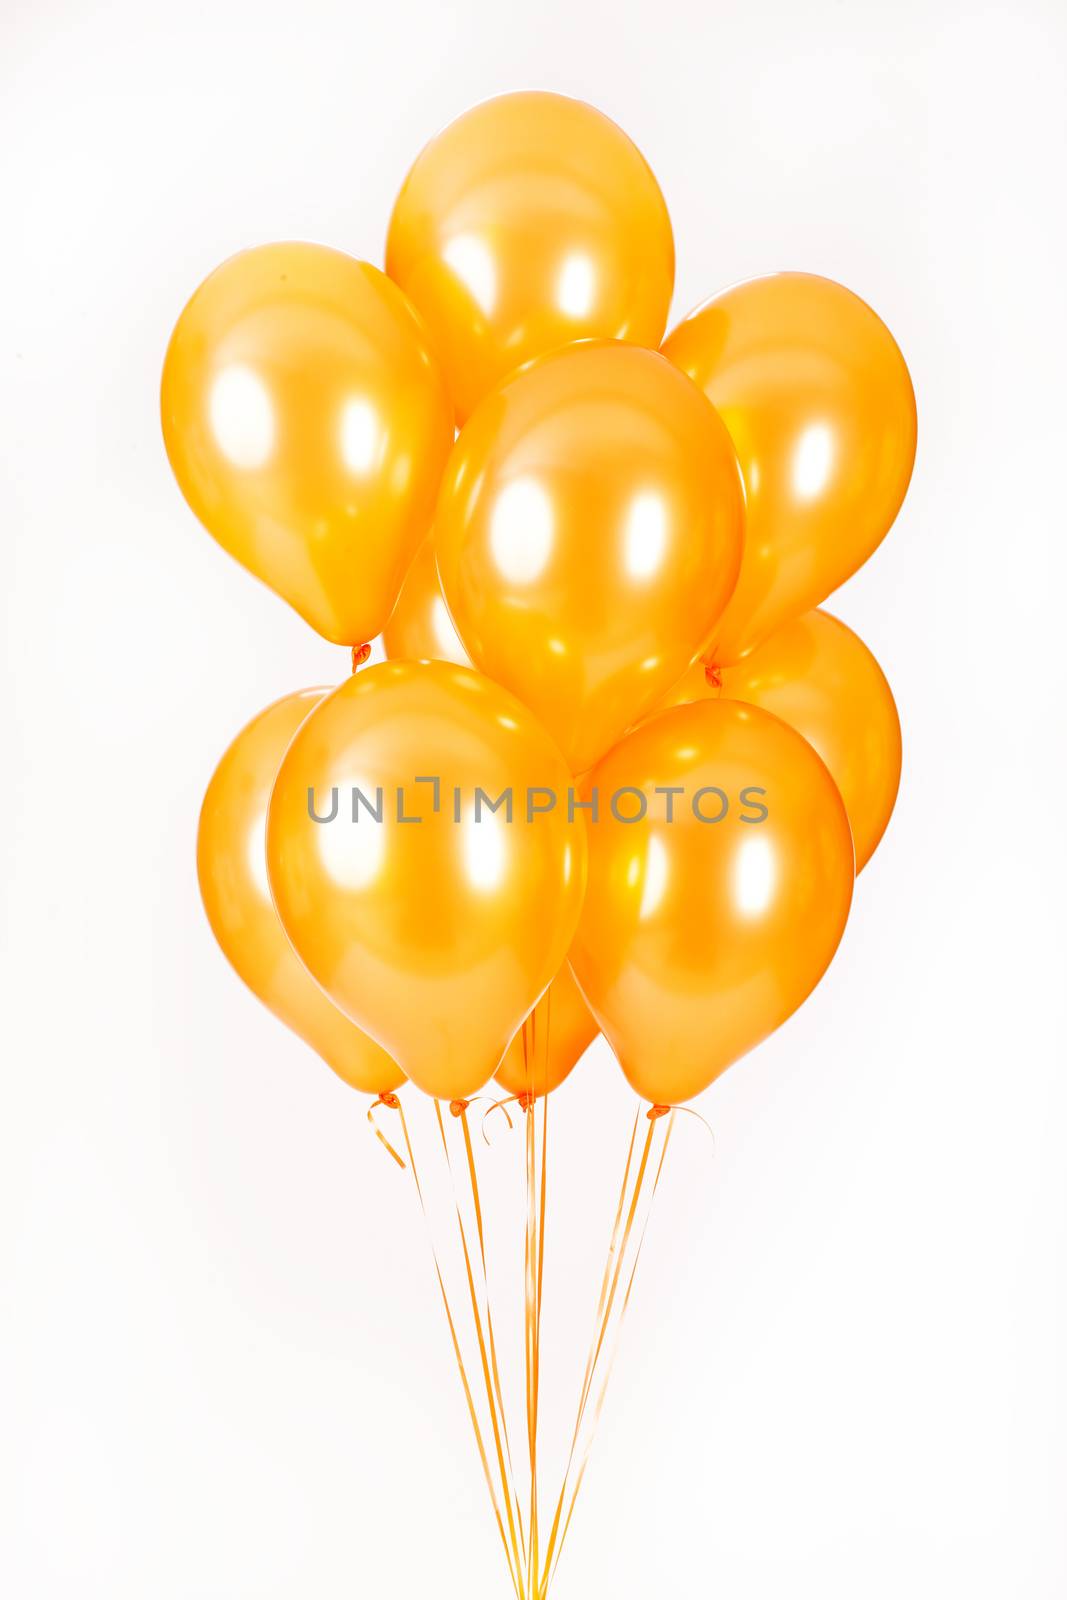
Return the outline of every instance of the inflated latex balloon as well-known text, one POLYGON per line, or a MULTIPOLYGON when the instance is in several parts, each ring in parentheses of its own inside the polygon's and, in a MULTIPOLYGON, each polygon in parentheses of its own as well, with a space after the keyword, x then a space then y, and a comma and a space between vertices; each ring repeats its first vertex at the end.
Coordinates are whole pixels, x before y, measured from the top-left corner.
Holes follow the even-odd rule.
POLYGON ((478 667, 526 701, 556 739, 575 773, 582 773, 658 700, 705 647, 736 580, 743 542, 743 491, 733 446, 719 417, 694 385, 657 353, 618 343, 589 342, 549 355, 506 383, 483 402, 458 438, 442 483, 434 539, 443 592, 461 640, 478 667))
POLYGON ((413 166, 397 199, 388 233, 386 270, 410 297, 425 320, 444 365, 459 419, 464 421, 481 397, 518 366, 562 344, 589 337, 624 339, 656 348, 663 334, 673 289, 674 251, 670 219, 656 180, 637 148, 613 122, 587 104, 552 93, 523 92, 492 99, 465 113, 428 144, 413 166))
POLYGON ((806 738, 825 762, 844 800, 855 843, 857 874, 866 865, 885 832, 898 793, 902 758, 901 727, 889 683, 869 648, 843 622, 817 609, 784 626, 739 664, 708 674, 701 663, 690 669, 664 702, 664 707, 705 699, 732 699, 762 707, 791 725, 806 738))
POLYGON ((664 342, 663 352, 704 390, 725 421, 738 452, 747 492, 747 541, 740 579, 712 642, 714 661, 724 665, 736 662, 785 622, 818 604, 866 561, 891 527, 904 498, 914 464, 917 425, 914 393, 904 358, 885 324, 862 300, 834 281, 803 273, 782 273, 741 284, 717 295, 685 319, 664 342))
POLYGON ((267 245, 235 255, 207 278, 181 313, 165 358, 161 398, 163 433, 174 475, 192 509, 221 546, 292 605, 324 637, 338 644, 363 644, 380 632, 395 602, 405 572, 429 528, 441 471, 454 435, 450 401, 416 315, 394 283, 372 266, 316 244, 267 245))
POLYGON ((375 1094, 390 1092, 405 1078, 391 1058, 332 1003, 299 960, 282 926, 272 900, 267 877, 265 837, 268 802, 282 757, 299 725, 329 692, 323 689, 292 693, 264 710, 234 739, 211 779, 202 805, 197 846, 197 865, 202 898, 213 933, 234 970, 276 1016, 317 1051, 338 1076, 356 1089, 375 1094))
POLYGON ((564 964, 531 1015, 531 1020, 515 1038, 496 1072, 496 1081, 512 1095, 535 1098, 556 1089, 569 1075, 599 1031, 568 966, 564 964))
POLYGON ((470 659, 457 634, 442 593, 438 576, 432 537, 421 548, 406 576, 394 611, 382 634, 386 657, 397 660, 441 660, 470 666, 470 659))
POLYGON ((848 916, 854 877, 853 844, 844 805, 828 770, 804 738, 774 715, 738 702, 708 701, 669 710, 633 732, 599 764, 586 783, 599 792, 599 820, 589 823, 589 880, 583 913, 569 959, 579 985, 633 1088, 653 1104, 672 1105, 699 1094, 729 1065, 779 1026, 815 988, 836 950, 848 916))
POLYGON ((362 671, 330 695, 303 723, 282 762, 270 807, 267 834, 268 877, 282 921, 304 963, 338 1005, 380 1043, 419 1087, 440 1099, 464 1099, 489 1080, 522 1022, 561 966, 574 931, 584 889, 586 849, 582 815, 569 816, 567 768, 554 744, 529 712, 506 691, 468 668, 436 662, 389 662, 362 671))

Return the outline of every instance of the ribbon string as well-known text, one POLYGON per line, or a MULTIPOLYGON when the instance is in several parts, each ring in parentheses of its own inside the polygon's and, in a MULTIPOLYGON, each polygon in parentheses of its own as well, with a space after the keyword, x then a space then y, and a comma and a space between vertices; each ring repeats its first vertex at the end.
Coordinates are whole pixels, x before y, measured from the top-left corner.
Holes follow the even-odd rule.
MULTIPOLYGON (((396 1095, 382 1098, 380 1103, 398 1111, 405 1146, 430 1246, 435 1271, 459 1375, 494 1516, 501 1539, 516 1599, 525 1600, 525 1585, 524 1576, 515 1561, 507 1535, 470 1381, 468 1375, 430 1221, 429 1213, 414 1154, 404 1109, 396 1095)), ((400 1159, 371 1119, 380 1140, 396 1159, 400 1159)), ((443 1139, 444 1132, 439 1105, 435 1102, 443 1139)))
POLYGON ((593 1331, 580 1393, 578 1411, 563 1480, 553 1521, 546 1556, 546 1564, 551 1568, 553 1554, 556 1546, 567 1487, 573 1466, 592 1381, 597 1353, 602 1343, 609 1289, 615 1264, 619 1258, 618 1251, 626 1205, 640 1116, 639 1111, 635 1116, 601 1284, 593 1331))
POLYGON ((519 1099, 526 1116, 525 1326, 526 1330, 526 1378, 530 1481, 529 1536, 527 1550, 528 1600, 540 1600, 542 1585, 540 1552, 538 1440, 540 1407, 540 1359, 547 1202, 548 1142, 548 1085, 551 990, 547 992, 525 1022, 522 1035, 524 1078, 528 1089, 519 1099), (540 1142, 537 1131, 538 1108, 541 1116, 540 1142))
POLYGON ((525 1556, 528 1556, 520 1502, 516 1490, 506 1412, 500 1376, 492 1314, 483 1216, 474 1151, 468 1120, 464 1109, 461 1118, 472 1200, 474 1209, 485 1293, 486 1319, 494 1389, 501 1422, 508 1472, 508 1482, 518 1524, 519 1539, 525 1556))
MULTIPOLYGON (((499 1379, 486 1280, 486 1328, 482 1320, 465 1226, 455 1189, 455 1181, 440 1102, 435 1100, 434 1104, 445 1160, 453 1187, 457 1225, 464 1261, 473 1319, 491 1423, 510 1540, 509 1567, 513 1566, 513 1577, 520 1595, 525 1587, 525 1564, 521 1556, 517 1533, 513 1478, 508 1471, 509 1452, 504 1447, 503 1406, 497 1404, 499 1379), (497 1388, 493 1381, 493 1373, 497 1373, 497 1388), (487 1348, 487 1332, 492 1350, 487 1348)), ((469 1130, 466 1120, 467 1103, 453 1101, 452 1112, 463 1122, 466 1146, 470 1148, 469 1130)), ((481 1234, 480 1202, 476 1207, 478 1229, 481 1234)), ((472 1184, 476 1192, 477 1186, 472 1163, 472 1184)))
POLYGON ((548 1007, 546 998, 523 1025, 522 1046, 527 1091, 491 1106, 490 1111, 508 1106, 518 1103, 524 1115, 524 1363, 529 1482, 528 1514, 524 1519, 510 1441, 490 1283, 486 1219, 468 1113, 472 1101, 456 1100, 447 1108, 461 1129, 463 1157, 454 1163, 441 1102, 432 1102, 452 1199, 478 1361, 466 1362, 403 1106, 395 1093, 382 1094, 371 1106, 367 1118, 378 1140, 400 1168, 410 1167, 426 1230, 457 1369, 516 1600, 545 1600, 555 1577, 584 1479, 618 1353, 638 1268, 678 1109, 655 1105, 647 1111, 647 1132, 640 1140, 641 1111, 634 1115, 564 1472, 543 1554, 539 1526, 539 1466, 540 1360, 548 1180, 548 1007), (405 1157, 383 1132, 376 1114, 386 1109, 398 1115, 405 1157), (484 1430, 469 1369, 481 1371, 489 1429, 484 1430), (466 1197, 461 1205, 456 1170, 465 1175, 466 1197), (465 1208, 473 1220, 473 1241, 464 1217, 465 1208))
MULTIPOLYGON (((614 1332, 611 1355, 607 1363, 592 1415, 592 1419, 553 1562, 550 1554, 545 1563, 546 1576, 539 1600, 547 1595, 550 1582, 555 1575, 578 1497, 585 1475, 616 1361, 638 1267, 675 1120, 673 1109, 668 1116, 663 1141, 644 1216, 639 1232, 629 1275, 614 1332)), ((656 1128, 656 1122, 650 1119, 650 1124, 614 1278, 612 1299, 625 1256, 626 1248, 656 1128)), ((598 1359, 610 1317, 610 1302, 605 1314, 601 1337, 597 1343, 598 1359)), ((566 1478, 561 1493, 561 1505, 566 1489, 566 1478)))
POLYGON ((381 1107, 397 1110, 401 1108, 396 1094, 388 1093, 379 1096, 368 1109, 367 1118, 377 1138, 395 1162, 404 1170, 406 1165, 402 1157, 382 1132, 377 1123, 374 1112, 381 1107))

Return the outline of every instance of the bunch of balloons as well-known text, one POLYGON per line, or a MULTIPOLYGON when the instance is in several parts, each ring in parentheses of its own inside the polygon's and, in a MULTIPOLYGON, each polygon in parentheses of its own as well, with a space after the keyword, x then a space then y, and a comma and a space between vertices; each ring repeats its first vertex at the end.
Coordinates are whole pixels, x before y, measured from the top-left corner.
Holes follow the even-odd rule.
MULTIPOLYGON (((697 1094, 801 1005, 825 972, 846 926, 855 876, 878 846, 895 802, 902 753, 892 692, 872 654, 844 624, 816 607, 872 554, 896 518, 913 469, 917 412, 907 366, 887 327, 856 294, 820 276, 780 272, 716 294, 664 337, 675 275, 672 227, 656 178, 625 133, 589 105, 548 93, 521 93, 476 106, 425 147, 400 190, 389 226, 384 270, 316 244, 271 244, 233 256, 204 281, 178 319, 162 371, 162 425, 170 462, 186 500, 215 539, 330 641, 352 648, 354 671, 336 688, 298 691, 261 712, 229 747, 208 787, 200 824, 197 867, 211 927, 241 978, 348 1082, 392 1109, 406 1080, 458 1117, 493 1076, 532 1118, 601 1029, 653 1120, 697 1094), (379 634, 388 660, 362 666, 379 634)), ((517 1593, 539 1600, 558 1554, 559 1517, 542 1560, 533 1508, 519 1538, 503 1462, 494 1502, 517 1593)), ((535 1192, 525 1248, 540 1248, 535 1192)))

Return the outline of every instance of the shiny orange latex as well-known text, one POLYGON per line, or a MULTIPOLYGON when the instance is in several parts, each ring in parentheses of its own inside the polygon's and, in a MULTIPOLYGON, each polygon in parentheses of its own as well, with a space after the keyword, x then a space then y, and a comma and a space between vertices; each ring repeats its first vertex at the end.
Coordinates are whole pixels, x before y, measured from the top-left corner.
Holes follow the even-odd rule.
POLYGON ((896 705, 886 677, 870 650, 843 622, 817 609, 784 626, 739 664, 718 670, 711 682, 701 662, 691 668, 663 703, 664 707, 709 698, 731 699, 757 705, 786 721, 806 738, 826 764, 841 793, 849 817, 855 845, 857 874, 866 865, 885 832, 898 793, 902 758, 901 728, 896 705))
POLYGON ((589 877, 585 906, 569 960, 580 987, 635 1091, 653 1104, 673 1105, 697 1095, 731 1064, 789 1017, 819 982, 835 951, 847 920, 854 878, 853 842, 841 797, 822 760, 796 731, 760 708, 724 701, 707 701, 667 711, 633 732, 585 780, 600 793, 599 820, 589 823, 589 877), (610 797, 617 796, 621 821, 611 812, 610 797))
POLYGON ((663 334, 673 289, 675 247, 666 206, 653 174, 631 140, 605 116, 584 103, 552 93, 524 92, 489 100, 464 114, 430 142, 415 162, 397 199, 388 233, 386 269, 422 313, 444 366, 459 420, 465 420, 481 397, 519 365, 563 344, 591 336, 624 339, 656 348, 663 334))
POLYGON ((743 492, 735 455, 722 421, 698 390, 660 355, 623 344, 592 342, 558 351, 511 379, 484 401, 458 438, 443 480, 434 537, 442 589, 461 639, 477 666, 526 701, 557 740, 574 772, 582 773, 664 694, 705 646, 736 581, 743 541, 743 492))
POLYGON ((471 661, 457 634, 442 593, 438 576, 432 537, 424 543, 406 576, 395 608, 382 636, 386 657, 395 660, 441 660, 469 666, 471 661))
POLYGON ((266 842, 270 884, 285 928, 305 964, 338 1005, 381 1044, 420 1088, 441 1099, 466 1098, 491 1078, 513 1036, 561 965, 573 934, 584 890, 586 849, 582 819, 567 816, 568 771, 558 751, 530 713, 502 688, 469 669, 443 663, 387 662, 362 671, 329 696, 303 723, 282 762, 270 807, 266 842), (512 793, 512 821, 507 818, 506 793, 512 793))
POLYGON ((174 474, 191 508, 224 549, 289 602, 322 636, 338 644, 361 644, 375 637, 389 616, 408 565, 427 533, 444 460, 454 437, 450 401, 416 316, 396 285, 374 267, 322 246, 292 242, 248 250, 228 260, 206 279, 179 317, 164 361, 161 400, 164 439, 174 474))
POLYGON ((665 340, 663 352, 704 390, 725 421, 738 453, 747 491, 747 541, 739 582, 716 631, 711 653, 718 664, 734 664, 784 623, 819 603, 869 558, 894 521, 910 480, 916 449, 916 402, 907 366, 889 330, 861 299, 829 279, 801 273, 782 273, 741 284, 716 296, 687 318, 665 340))
POLYGON ((534 1010, 532 1028, 523 1028, 513 1041, 496 1072, 496 1080, 510 1095, 535 1097, 553 1091, 567 1078, 599 1031, 568 966, 564 965, 534 1010))
POLYGON ((323 700, 327 690, 308 690, 289 695, 261 712, 233 741, 211 779, 202 805, 197 846, 197 867, 202 898, 213 933, 234 970, 277 1017, 318 1052, 335 1073, 354 1088, 373 1094, 393 1091, 405 1077, 387 1054, 335 1007, 301 963, 287 937, 274 906, 268 885, 265 845, 267 807, 277 771, 290 740, 306 716, 323 700))

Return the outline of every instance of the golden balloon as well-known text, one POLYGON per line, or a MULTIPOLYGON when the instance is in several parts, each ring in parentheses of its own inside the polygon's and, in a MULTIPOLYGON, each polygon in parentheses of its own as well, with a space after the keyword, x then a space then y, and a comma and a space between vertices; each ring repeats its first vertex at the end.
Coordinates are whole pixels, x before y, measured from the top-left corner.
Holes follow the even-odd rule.
POLYGON ((570 775, 556 747, 528 710, 502 688, 467 668, 436 662, 389 662, 359 672, 328 697, 300 727, 281 765, 270 806, 267 834, 268 879, 283 923, 301 958, 334 1001, 380 1044, 423 1091, 443 1099, 467 1098, 491 1078, 520 1025, 564 962, 585 891, 586 844, 581 816, 570 817, 567 799, 570 775))
POLYGON ((512 1095, 531 1098, 554 1091, 569 1075, 599 1031, 568 966, 564 964, 532 1014, 532 1028, 525 1027, 515 1038, 495 1074, 497 1082, 512 1095))
POLYGON ((441 660, 469 666, 471 661, 452 623, 439 581, 432 535, 421 548, 408 572, 392 615, 383 632, 382 639, 387 658, 395 660, 441 660))
POLYGON ((673 1105, 698 1095, 729 1065, 779 1026, 815 988, 834 954, 847 920, 854 880, 853 843, 843 801, 826 767, 802 735, 763 710, 735 702, 708 701, 669 710, 631 733, 590 774, 586 786, 600 795, 598 818, 589 823, 589 878, 585 904, 569 960, 582 991, 634 1090, 654 1104, 673 1105))
POLYGON ((292 693, 264 710, 234 739, 211 779, 202 805, 197 844, 197 866, 202 899, 213 933, 235 972, 278 1018, 316 1050, 339 1077, 355 1088, 375 1095, 396 1090, 405 1077, 386 1053, 337 1009, 301 963, 282 926, 272 900, 268 883, 265 842, 267 809, 275 777, 290 740, 307 715, 323 701, 327 689, 292 693))
POLYGON ((888 681, 873 654, 852 630, 825 611, 815 610, 784 626, 736 666, 719 669, 710 677, 700 662, 686 673, 663 703, 662 708, 708 698, 736 700, 759 706, 781 718, 805 737, 826 764, 843 798, 855 842, 857 874, 866 865, 884 834, 894 807, 901 775, 902 745, 899 715, 888 681))
POLYGON ((338 644, 362 644, 378 634, 390 614, 407 567, 428 531, 441 472, 454 435, 450 401, 417 317, 394 283, 372 266, 320 245, 294 243, 263 246, 232 257, 206 279, 181 314, 166 354, 161 395, 163 434, 173 471, 190 507, 223 548, 291 604, 322 636, 338 644))
POLYGON ((492 99, 463 114, 425 147, 410 171, 395 205, 388 233, 386 266, 423 316, 444 366, 459 421, 465 420, 481 397, 519 366, 563 344, 590 337, 627 340, 655 348, 662 337, 673 291, 674 245, 667 209, 653 174, 634 144, 613 122, 587 104, 552 93, 523 92, 492 99))
POLYGON ((859 297, 827 278, 793 272, 764 277, 727 289, 686 318, 663 343, 664 354, 699 385, 721 414, 737 449, 748 497, 746 550, 736 590, 715 631, 711 654, 718 665, 733 664, 789 620, 821 602, 867 560, 890 528, 904 499, 914 463, 917 432, 915 398, 907 365, 888 328, 859 297))
POLYGON ((434 539, 443 591, 460 638, 477 666, 528 704, 558 742, 574 773, 582 773, 655 704, 706 646, 737 578, 743 542, 743 490, 733 446, 719 417, 694 385, 660 355, 624 344, 589 342, 547 356, 510 380, 484 401, 462 432, 449 460, 439 499, 434 539))

